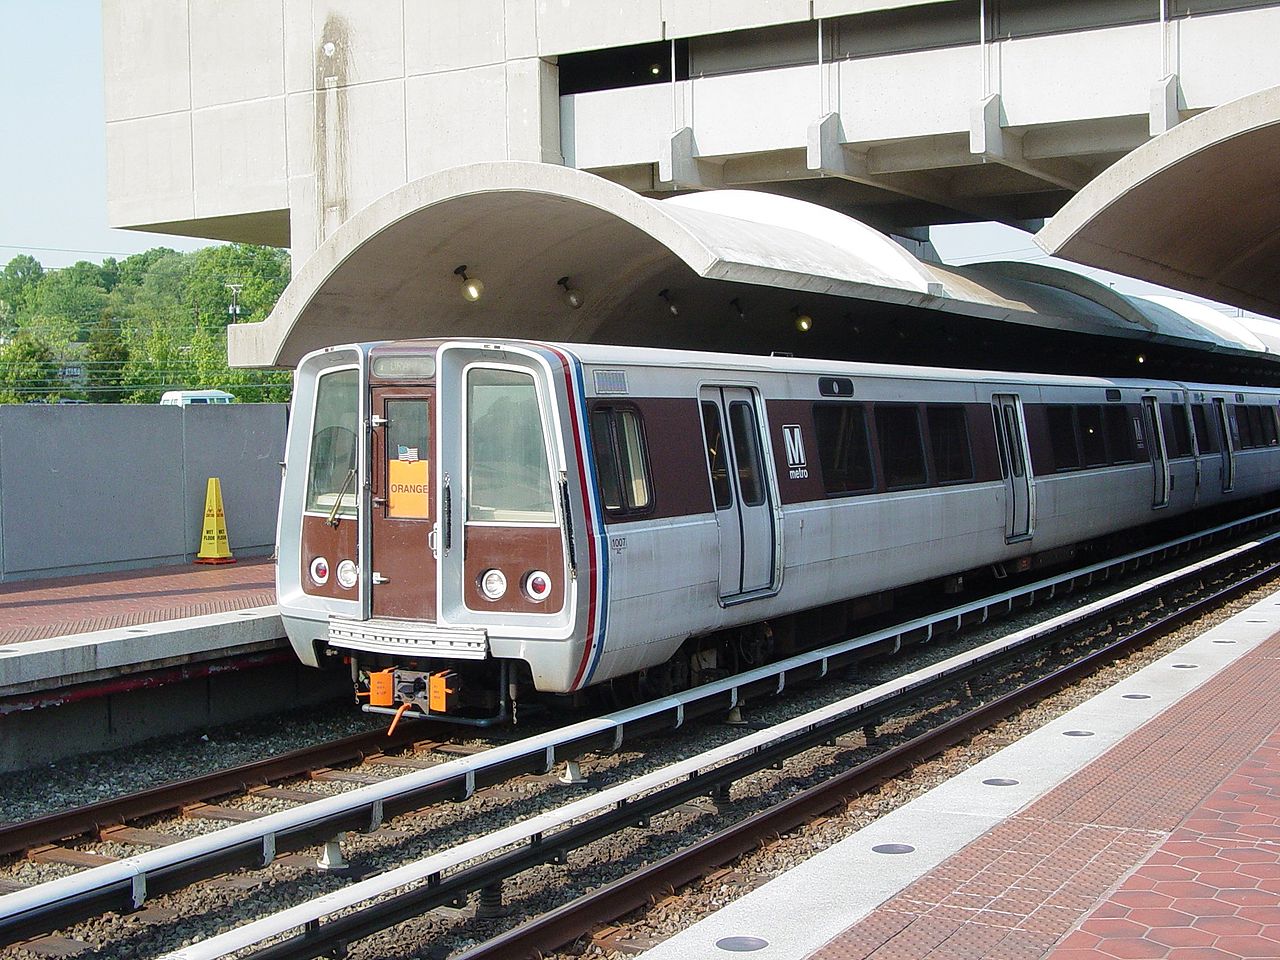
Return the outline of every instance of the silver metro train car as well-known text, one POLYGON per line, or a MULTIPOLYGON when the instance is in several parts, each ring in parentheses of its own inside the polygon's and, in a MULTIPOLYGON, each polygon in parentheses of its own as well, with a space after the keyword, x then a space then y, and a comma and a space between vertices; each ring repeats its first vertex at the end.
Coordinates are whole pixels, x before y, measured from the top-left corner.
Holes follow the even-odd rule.
POLYGON ((820 622, 838 632, 847 616, 872 609, 898 587, 938 580, 953 584, 968 571, 1020 569, 1089 541, 1160 518, 1275 491, 1280 484, 1277 390, 1163 382, 1027 375, 520 341, 414 340, 330 347, 304 357, 297 376, 278 529, 278 594, 281 613, 296 654, 310 666, 343 657, 369 710, 493 722, 528 690, 567 694, 622 677, 661 692, 752 662, 820 622))

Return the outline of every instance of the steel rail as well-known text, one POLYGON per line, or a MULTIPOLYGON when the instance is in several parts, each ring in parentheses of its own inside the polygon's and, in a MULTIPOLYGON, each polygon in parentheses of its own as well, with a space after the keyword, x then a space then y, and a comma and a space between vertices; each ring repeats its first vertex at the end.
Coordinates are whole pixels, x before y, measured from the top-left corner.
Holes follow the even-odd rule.
MULTIPOLYGON (((555 764, 593 750, 616 751, 626 739, 680 727, 690 718, 730 709, 749 697, 779 694, 789 682, 816 679, 874 653, 897 651, 906 641, 929 639, 937 629, 986 620, 993 609, 1007 610, 1111 574, 1204 541, 1216 534, 1248 528, 1280 515, 1280 510, 1269 510, 1159 544, 803 654, 658 700, 438 765, 202 835, 0 897, 0 946, 110 911, 125 912, 141 907, 148 897, 177 890, 190 883, 239 868, 267 866, 278 854, 312 847, 351 831, 369 832, 388 818, 444 801, 465 799, 478 790, 526 773, 548 773, 555 764)), ((1195 566, 1203 567, 1248 549, 1239 547, 1195 566)), ((1063 616, 1081 618, 1086 607, 1063 616)), ((1135 594, 1154 587, 1146 584, 1130 591, 1135 594)))
MULTIPOLYGON (((217 960, 297 930, 304 931, 246 954, 257 960, 281 960, 321 956, 437 906, 462 902, 470 892, 494 888, 522 870, 548 862, 564 862, 568 852, 631 826, 647 824, 650 818, 882 717, 927 694, 969 680, 1055 637, 1116 616, 1115 598, 1090 604, 1084 619, 1071 613, 1054 618, 1051 632, 1030 627, 902 678, 688 759, 453 848, 388 871, 167 955, 170 960, 217 960)), ((971 733, 973 719, 959 718, 893 752, 898 764, 914 763, 971 733)), ((1243 551, 1273 545, 1280 537, 1278 533, 1249 547, 1240 547, 1158 579, 1161 589, 1236 561, 1243 551)), ((1003 695, 976 711, 975 716, 986 723, 1044 695, 1044 683, 1003 695)), ((1068 684, 1099 660, 1113 658, 1137 641, 1114 641, 1077 664, 1055 670, 1047 684, 1068 684)), ((1152 592, 1144 586, 1120 592, 1123 609, 1152 592)), ((862 766, 836 782, 868 782, 862 766)), ((1276 572, 1280 564, 1250 578, 1250 583, 1276 572)), ((1226 589, 1234 593, 1246 587, 1238 584, 1226 589)), ((1194 613, 1182 611, 1172 616, 1188 618, 1194 613)))
POLYGON ((997 722, 1092 673, 1096 669, 1189 622, 1278 574, 1280 564, 1274 563, 1243 580, 1194 601, 1186 607, 1146 623, 1132 633, 1031 682, 830 779, 814 785, 707 837, 459 954, 454 960, 511 960, 523 957, 539 957, 569 944, 601 924, 613 922, 746 853, 914 767, 997 722))
POLYGON ((296 750, 184 780, 166 783, 124 796, 52 813, 26 821, 0 825, 0 855, 20 853, 38 846, 88 834, 138 818, 174 811, 185 805, 247 790, 252 787, 303 775, 316 768, 362 760, 426 739, 427 725, 415 722, 390 737, 380 729, 296 750))

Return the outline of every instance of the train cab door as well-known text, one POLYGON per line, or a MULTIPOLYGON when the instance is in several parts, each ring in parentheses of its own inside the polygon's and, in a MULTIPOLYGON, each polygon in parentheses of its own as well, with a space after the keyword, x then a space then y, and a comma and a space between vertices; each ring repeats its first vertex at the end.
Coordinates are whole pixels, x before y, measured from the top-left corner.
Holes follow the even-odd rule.
POLYGON ((709 472, 720 542, 720 597, 726 601, 771 589, 774 583, 777 536, 774 526, 774 513, 762 449, 758 401, 752 388, 733 386, 706 386, 699 392, 709 472))
POLYGON ((1153 469, 1153 510, 1167 507, 1169 503, 1170 473, 1165 437, 1156 396, 1143 396, 1142 403, 1144 431, 1150 439, 1148 448, 1153 469))
POLYGON ((1235 472, 1235 443, 1225 399, 1221 398, 1214 398, 1213 403, 1216 421, 1221 439, 1222 473, 1222 489, 1224 493, 1232 490, 1234 486, 1235 472))
POLYGON ((1034 494, 1029 465, 1029 453, 1020 398, 1014 394, 995 394, 992 401, 998 448, 1006 486, 1006 542, 1013 542, 1028 539, 1032 536, 1034 509, 1034 494))
POLYGON ((372 616, 435 621, 437 612, 436 567, 432 541, 434 511, 431 491, 436 460, 433 430, 435 389, 427 386, 373 386, 371 401, 371 516, 370 529, 372 616))

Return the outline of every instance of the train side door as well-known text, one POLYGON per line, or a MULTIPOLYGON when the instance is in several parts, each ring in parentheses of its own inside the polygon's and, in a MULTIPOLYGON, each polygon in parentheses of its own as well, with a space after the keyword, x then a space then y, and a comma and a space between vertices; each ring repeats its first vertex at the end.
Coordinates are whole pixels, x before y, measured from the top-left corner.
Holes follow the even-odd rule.
POLYGON ((1214 398, 1213 403, 1216 415, 1216 419, 1221 439, 1222 471, 1222 489, 1224 493, 1232 490, 1234 486, 1235 468, 1235 446, 1228 414, 1224 398, 1214 398))
POLYGON ((431 491, 437 462, 433 432, 434 388, 422 386, 373 387, 371 403, 371 512, 370 537, 372 616, 435 621, 437 613, 436 590, 436 564, 431 541, 434 513, 431 491))
POLYGON ((1167 507, 1169 503, 1170 476, 1166 445, 1157 399, 1153 396, 1143 396, 1142 404, 1145 432, 1151 438, 1148 447, 1153 470, 1153 509, 1167 507))
POLYGON ((1034 510, 1034 496, 1029 467, 1029 457, 1020 398, 1013 394, 997 394, 992 397, 993 413, 1002 468, 1006 483, 1006 542, 1013 542, 1030 538, 1032 533, 1034 510))
MULTIPOLYGON (((1199 447, 1199 438, 1189 397, 1184 395, 1174 408, 1174 416, 1179 416, 1185 419, 1187 436, 1194 467, 1194 491, 1192 505, 1193 509, 1199 506, 1203 476, 1203 470, 1201 460, 1202 452, 1199 447)), ((1183 450, 1184 457, 1187 451, 1183 450)))
POLYGON ((769 589, 774 583, 776 542, 773 507, 762 454, 757 400, 753 389, 733 386, 710 386, 702 388, 700 395, 704 434, 720 544, 720 596, 725 599, 769 589))

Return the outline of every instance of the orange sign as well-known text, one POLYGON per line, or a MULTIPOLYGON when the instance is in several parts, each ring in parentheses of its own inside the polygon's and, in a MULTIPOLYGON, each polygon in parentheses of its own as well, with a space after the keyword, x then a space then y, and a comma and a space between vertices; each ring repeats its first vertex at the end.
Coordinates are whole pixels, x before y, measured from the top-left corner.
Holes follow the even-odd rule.
POLYGON ((388 461, 388 517, 425 519, 429 517, 429 460, 408 461, 396 459, 388 461))

